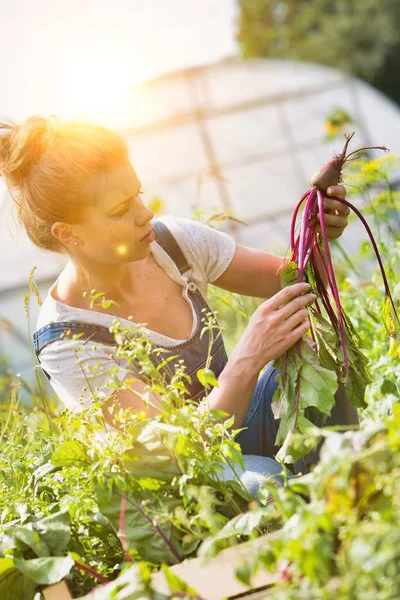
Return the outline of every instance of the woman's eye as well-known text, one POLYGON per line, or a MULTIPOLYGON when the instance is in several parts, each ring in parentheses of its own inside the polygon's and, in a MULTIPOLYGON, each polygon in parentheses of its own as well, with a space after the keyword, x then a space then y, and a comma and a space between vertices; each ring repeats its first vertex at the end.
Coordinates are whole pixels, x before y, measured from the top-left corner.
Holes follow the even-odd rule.
MULTIPOLYGON (((113 215, 113 218, 118 218, 122 217, 127 211, 128 213, 129 207, 130 200, 127 207, 123 212, 122 212, 118 214, 113 215)), ((145 191, 141 188, 137 194, 136 198, 137 197, 141 196, 144 192, 145 191)))
POLYGON ((124 210, 124 211, 118 214, 113 215, 112 217, 114 218, 118 218, 123 216, 127 211, 128 210, 124 210))

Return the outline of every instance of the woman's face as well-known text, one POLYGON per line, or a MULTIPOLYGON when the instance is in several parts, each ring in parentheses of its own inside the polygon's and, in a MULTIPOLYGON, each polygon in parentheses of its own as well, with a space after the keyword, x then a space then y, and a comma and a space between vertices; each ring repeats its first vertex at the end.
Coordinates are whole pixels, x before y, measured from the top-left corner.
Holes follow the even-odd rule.
POLYGON ((152 233, 146 240, 142 240, 151 230, 150 220, 154 217, 154 212, 145 206, 140 196, 141 192, 141 184, 131 164, 128 162, 110 173, 97 176, 93 190, 96 196, 96 205, 89 208, 83 222, 78 225, 69 225, 74 237, 68 242, 68 247, 73 249, 78 256, 83 253, 84 258, 104 264, 124 263, 145 258, 150 254, 150 244, 154 237, 152 233), (78 239, 78 246, 72 246, 74 238, 78 239))

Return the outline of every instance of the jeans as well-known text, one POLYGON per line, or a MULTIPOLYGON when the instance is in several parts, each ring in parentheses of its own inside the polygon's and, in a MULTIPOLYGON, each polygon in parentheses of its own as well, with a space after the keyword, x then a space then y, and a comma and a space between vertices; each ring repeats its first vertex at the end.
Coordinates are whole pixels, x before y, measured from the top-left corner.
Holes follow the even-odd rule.
MULTIPOLYGON (((273 480, 273 483, 283 485, 282 470, 286 472, 288 478, 293 477, 293 474, 279 463, 271 458, 262 456, 252 455, 243 455, 245 470, 235 464, 235 470, 240 480, 249 493, 258 501, 257 491, 263 483, 269 480, 273 480)), ((235 474, 229 466, 225 465, 221 479, 226 480, 236 480, 235 474)))
MULTIPOLYGON (((288 477, 293 477, 292 473, 273 458, 280 448, 274 444, 279 425, 279 420, 275 420, 271 408, 272 397, 278 385, 275 379, 278 372, 270 362, 258 380, 244 419, 242 426, 248 428, 237 434, 235 439, 241 447, 245 466, 245 471, 236 465, 235 468, 241 481, 253 497, 257 500, 257 491, 264 481, 272 478, 282 485, 283 479, 281 473, 284 468, 288 477)), ((308 472, 304 460, 300 459, 296 464, 295 473, 302 471, 303 473, 308 472)), ((235 479, 230 467, 226 466, 222 478, 227 479, 235 479)))

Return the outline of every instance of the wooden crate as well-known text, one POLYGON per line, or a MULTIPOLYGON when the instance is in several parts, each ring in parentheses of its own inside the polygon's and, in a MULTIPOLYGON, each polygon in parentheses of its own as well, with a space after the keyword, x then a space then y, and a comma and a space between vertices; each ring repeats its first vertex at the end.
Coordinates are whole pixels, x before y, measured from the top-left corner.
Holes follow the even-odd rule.
MULTIPOLYGON (((203 600, 220 600, 224 598, 234 598, 238 596, 242 598, 257 598, 266 597, 267 593, 266 588, 273 586, 276 580, 274 574, 262 569, 252 578, 252 589, 236 580, 235 569, 249 560, 261 548, 267 548, 269 535, 222 550, 216 557, 207 559, 201 558, 190 559, 171 567, 172 571, 189 585, 193 587, 203 600), (258 590, 263 590, 261 596, 257 596, 258 590)), ((159 571, 153 575, 153 586, 158 591, 166 593, 168 589, 163 572, 159 571)))
MULTIPOLYGON (((189 559, 171 567, 171 571, 196 590, 202 600, 216 600, 240 598, 240 599, 257 600, 268 597, 268 588, 270 591, 276 580, 276 576, 263 568, 252 578, 252 589, 236 580, 235 569, 248 560, 261 548, 266 549, 271 536, 264 536, 221 551, 216 557, 208 559, 202 558, 189 559)), ((43 593, 45 600, 73 600, 66 584, 63 582, 49 587, 43 593)), ((163 572, 159 571, 152 575, 152 581, 154 589, 167 595, 169 591, 163 572)))
POLYGON ((45 600, 72 600, 72 595, 71 595, 68 587, 64 581, 61 582, 56 584, 48 587, 42 591, 43 597, 44 595, 45 600))

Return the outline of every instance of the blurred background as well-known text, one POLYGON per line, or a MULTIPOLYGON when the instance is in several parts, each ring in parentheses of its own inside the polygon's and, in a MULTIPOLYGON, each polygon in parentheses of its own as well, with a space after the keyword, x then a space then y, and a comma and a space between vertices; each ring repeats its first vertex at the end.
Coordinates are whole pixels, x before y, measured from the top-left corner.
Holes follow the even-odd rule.
MULTIPOLYGON (((293 210, 315 170, 343 147, 344 132, 356 131, 351 149, 367 145, 386 145, 395 156, 400 154, 400 4, 395 0, 365 0, 361 3, 350 0, 156 0, 115 0, 112 4, 103 0, 37 0, 33 2, 0 0, 2 70, 0 114, 20 122, 32 115, 56 115, 60 118, 98 122, 117 130, 129 143, 132 163, 144 185, 144 200, 158 213, 199 219, 232 235, 238 243, 286 256, 289 249, 289 226, 293 210)), ((65 264, 67 257, 35 248, 18 224, 4 184, 0 181, 0 373, 10 367, 28 380, 33 379, 31 337, 40 308, 34 295, 27 316, 28 276, 36 266, 34 278, 43 299, 65 264)), ((343 251, 351 256, 365 237, 362 227, 352 221, 340 241, 343 251)), ((400 187, 400 172, 394 169, 387 184, 393 191, 400 187)), ((370 157, 382 157, 382 152, 370 152, 370 157)))

